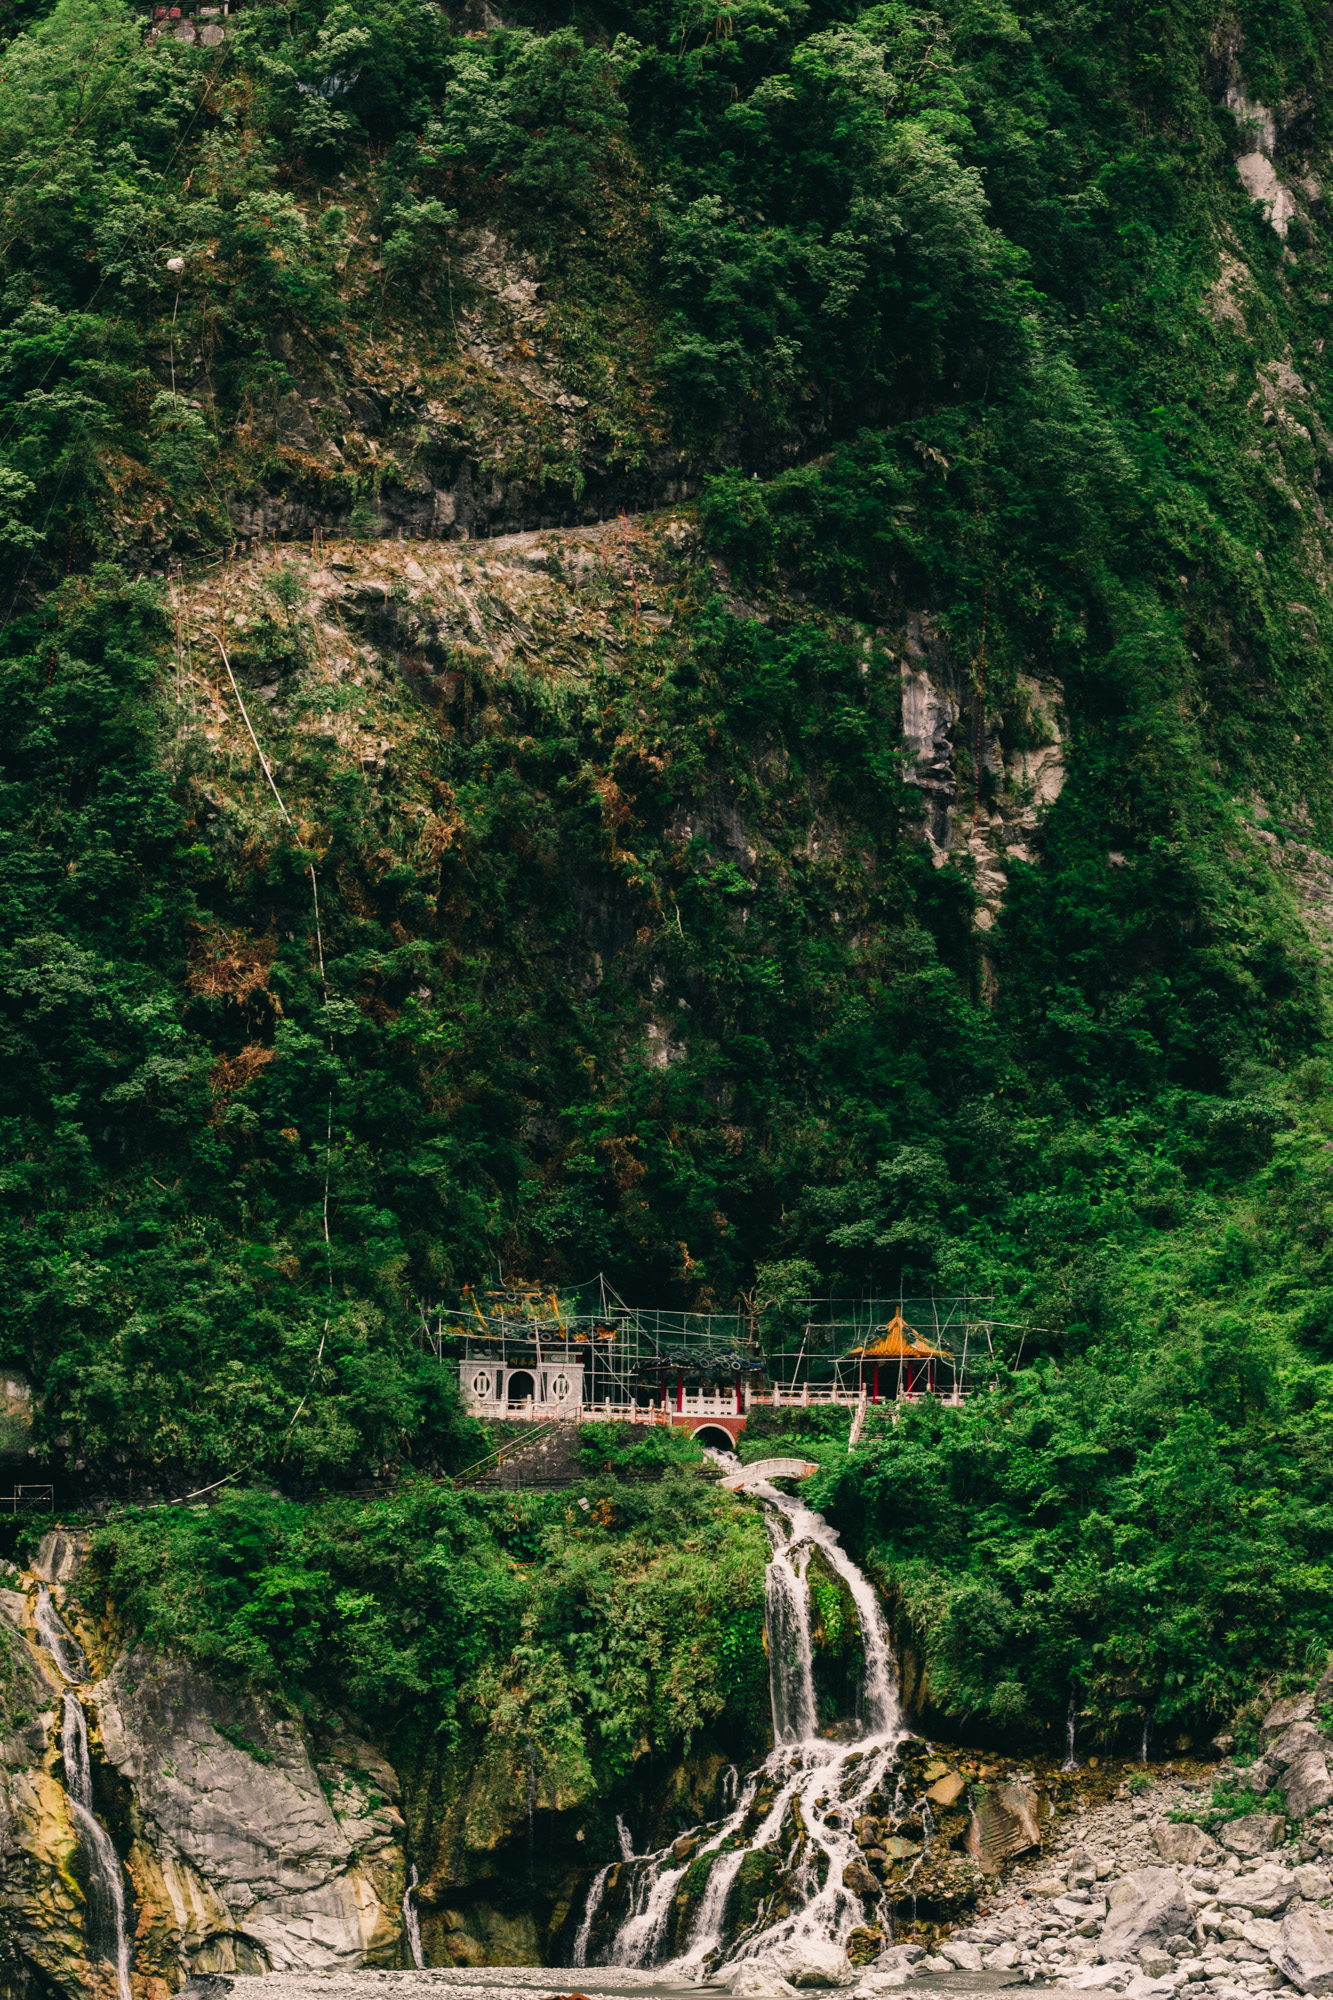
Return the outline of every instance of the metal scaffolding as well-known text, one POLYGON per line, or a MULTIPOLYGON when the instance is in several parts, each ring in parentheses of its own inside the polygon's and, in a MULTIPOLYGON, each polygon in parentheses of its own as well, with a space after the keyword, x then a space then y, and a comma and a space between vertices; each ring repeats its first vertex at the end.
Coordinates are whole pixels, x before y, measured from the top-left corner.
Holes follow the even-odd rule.
POLYGON ((760 1338, 762 1322, 744 1315, 629 1307, 602 1276, 576 1288, 509 1287, 464 1292, 456 1302, 421 1309, 423 1338, 437 1359, 496 1371, 578 1369, 582 1406, 608 1410, 665 1407, 665 1384, 672 1377, 678 1401, 682 1383, 744 1386, 744 1406, 858 1402, 873 1384, 873 1401, 940 1393, 957 1401, 974 1372, 995 1363, 993 1298, 987 1295, 801 1300, 786 1309, 788 1320, 803 1326, 798 1344, 766 1349, 760 1338), (890 1336, 894 1325, 904 1328, 912 1341, 890 1336), (915 1357, 930 1351, 930 1363, 918 1366, 915 1357))

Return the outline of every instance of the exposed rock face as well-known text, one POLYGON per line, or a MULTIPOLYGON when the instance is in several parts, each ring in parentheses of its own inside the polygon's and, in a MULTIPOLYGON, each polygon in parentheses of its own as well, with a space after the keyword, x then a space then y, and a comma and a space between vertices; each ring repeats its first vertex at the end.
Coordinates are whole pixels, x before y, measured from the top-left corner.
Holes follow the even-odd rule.
POLYGON ((404 1822, 385 1792, 385 1765, 369 1747, 345 1746, 360 1768, 331 1763, 318 1775, 296 1724, 272 1718, 258 1703, 243 1703, 206 1677, 177 1663, 136 1651, 92 1691, 107 1759, 133 1789, 135 1837, 130 1872, 166 1895, 160 1921, 140 1937, 158 1958, 183 1955, 194 1970, 219 1970, 399 1963, 404 1869, 399 1838, 404 1822))
POLYGON ((1131 1958, 1142 1949, 1188 1930, 1193 1918, 1179 1877, 1171 1868, 1139 1868, 1111 1885, 1107 1918, 1101 1934, 1102 1957, 1108 1962, 1131 1958))
POLYGON ((1294 1817, 1302 1818, 1333 1800, 1333 1785, 1324 1753, 1320 1750, 1310 1749, 1296 1758, 1289 1766, 1280 1780, 1280 1788, 1286 1800, 1289 1813, 1294 1817))
POLYGON ((950 654, 928 617, 908 618, 900 639, 904 739, 908 752, 903 775, 923 796, 922 836, 935 865, 956 864, 972 875, 980 900, 976 921, 980 931, 991 928, 1004 900, 1009 865, 1036 860, 1041 819, 1060 794, 1064 780, 1064 731, 1060 688, 1024 674, 1004 701, 988 703, 950 654))
MULTIPOLYGON (((103 1679, 77 1689, 89 1730, 95 1812, 121 1857, 136 2000, 162 2000, 195 1974, 402 1965, 403 1821, 395 1805, 397 1778, 376 1748, 345 1735, 327 1741, 317 1764, 301 1728, 181 1663, 141 1650, 119 1660, 103 1679)), ((114 1996, 115 1973, 100 1939, 92 1944, 86 1850, 67 1794, 60 1725, 67 1687, 35 1624, 36 1580, 47 1581, 57 1604, 80 1566, 80 1538, 52 1535, 43 1546, 29 1592, 0 1592, 13 1666, 7 1711, 34 1718, 0 1738, 0 1989, 12 2000, 29 1995, 114 1996)), ((96 1659, 98 1635, 65 1603, 85 1653, 96 1659)))
POLYGON ((1251 1857, 1267 1852, 1281 1841, 1285 1832, 1285 1821, 1281 1815, 1250 1814, 1229 1822, 1220 1829, 1219 1838, 1224 1846, 1237 1855, 1251 1857))
POLYGON ((1333 1942, 1322 1925, 1311 1914, 1301 1912, 1288 1915, 1282 1924, 1281 1941, 1275 1954, 1275 1962, 1279 1971, 1305 1994, 1322 1994, 1333 1990, 1333 1942))

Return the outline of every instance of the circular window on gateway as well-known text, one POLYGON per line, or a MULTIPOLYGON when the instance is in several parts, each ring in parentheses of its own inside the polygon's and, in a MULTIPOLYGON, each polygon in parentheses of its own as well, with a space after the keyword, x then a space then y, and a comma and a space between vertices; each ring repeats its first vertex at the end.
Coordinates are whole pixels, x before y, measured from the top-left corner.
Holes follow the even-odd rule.
POLYGON ((483 1371, 478 1371, 473 1377, 471 1383, 472 1392, 480 1401, 489 1399, 491 1386, 489 1374, 483 1371))
POLYGON ((557 1401, 567 1400, 571 1392, 571 1384, 569 1379, 564 1373, 556 1375, 551 1384, 551 1394, 553 1399, 557 1401))

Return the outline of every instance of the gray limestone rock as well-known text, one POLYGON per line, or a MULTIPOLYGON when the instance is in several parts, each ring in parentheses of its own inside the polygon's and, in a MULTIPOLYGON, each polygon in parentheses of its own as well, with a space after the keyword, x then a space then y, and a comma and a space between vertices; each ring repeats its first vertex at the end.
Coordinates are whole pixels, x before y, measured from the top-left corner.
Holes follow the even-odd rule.
POLYGON ((1151 1829, 1153 1842, 1164 1865, 1197 1867, 1217 1860, 1217 1847, 1203 1829, 1189 1822, 1160 1822, 1151 1829))
POLYGON ((1246 1909, 1261 1917, 1271 1917, 1285 1908, 1296 1890, 1296 1879, 1293 1871, 1266 1864, 1255 1871, 1232 1878, 1218 1888, 1217 1899, 1219 1903, 1229 1907, 1246 1909))
POLYGON ((1156 1944, 1190 1927, 1191 1913, 1181 1880, 1172 1868, 1140 1868, 1110 1884, 1109 1911, 1101 1936, 1102 1956, 1107 1961, 1134 1958, 1145 1946, 1156 1944))
POLYGON ((1299 1755, 1291 1762, 1279 1782, 1290 1815, 1295 1818, 1303 1818, 1327 1805, 1333 1798, 1333 1785, 1323 1751, 1312 1748, 1299 1755))
POLYGON ((1315 1713, 1315 1697, 1311 1694, 1297 1694, 1280 1699, 1267 1713, 1260 1727, 1260 1740, 1261 1746, 1282 1735, 1294 1724, 1310 1721, 1315 1713))
POLYGON ((1300 1718, 1269 1742, 1264 1753, 1266 1761, 1284 1771, 1303 1755, 1316 1750, 1322 1751, 1324 1740, 1322 1733, 1313 1721, 1300 1718))
POLYGON ((1333 1991, 1333 1943, 1324 1927, 1304 1912, 1288 1916, 1282 1926, 1281 1941, 1275 1954, 1275 1964, 1284 1977, 1306 1994, 1322 1994, 1333 1991))
POLYGON ((327 1797, 298 1728, 183 1664, 140 1651, 121 1661, 110 1676, 91 1691, 108 1760, 132 1785, 172 1902, 188 1910, 198 1904, 206 1936, 234 1935, 262 1965, 315 1969, 361 1964, 370 1953, 396 1946, 402 1867, 395 1841, 402 1820, 387 1798, 377 1755, 366 1746, 361 1774, 326 1765, 327 1797))
POLYGON ((1256 1856, 1267 1852, 1285 1838, 1285 1818, 1280 1815, 1249 1814, 1225 1823, 1218 1832, 1218 1838, 1223 1846, 1240 1856, 1256 1856))

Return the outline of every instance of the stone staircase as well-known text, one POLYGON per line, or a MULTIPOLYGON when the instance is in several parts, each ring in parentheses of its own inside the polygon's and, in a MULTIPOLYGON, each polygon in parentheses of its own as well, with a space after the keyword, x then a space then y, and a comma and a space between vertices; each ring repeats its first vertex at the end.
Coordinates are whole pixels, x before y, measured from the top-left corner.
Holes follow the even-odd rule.
POLYGON ((471 1483, 479 1490, 547 1490, 572 1486, 584 1473, 578 1450, 579 1424, 572 1422, 555 1422, 537 1427, 537 1435, 505 1449, 502 1456, 471 1483))

